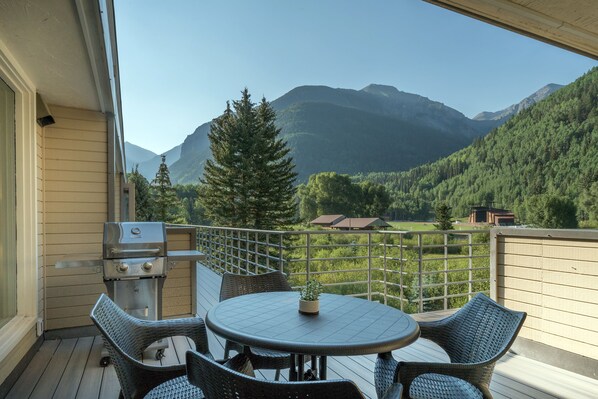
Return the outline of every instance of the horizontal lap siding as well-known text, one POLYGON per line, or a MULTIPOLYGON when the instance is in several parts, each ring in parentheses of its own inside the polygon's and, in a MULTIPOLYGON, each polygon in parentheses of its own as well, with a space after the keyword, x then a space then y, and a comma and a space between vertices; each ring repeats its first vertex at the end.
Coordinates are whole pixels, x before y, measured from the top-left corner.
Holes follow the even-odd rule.
MULTIPOLYGON (((192 315, 193 309, 193 291, 195 287, 194 281, 196 262, 185 261, 176 263, 174 268, 168 272, 168 276, 165 281, 163 293, 163 305, 162 310, 164 318, 181 317, 192 315)), ((187 250, 196 248, 194 229, 176 229, 169 228, 167 232, 168 246, 168 250, 187 250)))
POLYGON ((598 270, 598 240, 514 237, 507 234, 497 236, 497 294, 499 301, 507 307, 528 312, 528 318, 519 336, 598 360, 598 270))
POLYGON ((44 128, 44 171, 44 214, 45 302, 46 330, 90 325, 89 313, 99 294, 105 291, 101 270, 86 268, 56 269, 53 264, 66 255, 89 254, 101 254, 103 224, 108 218, 108 154, 107 121, 102 113, 58 107, 51 107, 57 124, 44 128))

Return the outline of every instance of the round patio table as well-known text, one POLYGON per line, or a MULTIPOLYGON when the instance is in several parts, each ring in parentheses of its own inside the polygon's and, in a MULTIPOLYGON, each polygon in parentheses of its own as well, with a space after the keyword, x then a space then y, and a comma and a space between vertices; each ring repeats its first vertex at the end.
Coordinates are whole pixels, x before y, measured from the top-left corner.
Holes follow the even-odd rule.
MULTIPOLYGON (((419 337, 419 326, 410 316, 399 310, 376 302, 342 295, 324 294, 320 295, 320 312, 316 315, 305 315, 298 312, 299 292, 268 292, 240 296, 218 303, 207 313, 205 322, 213 332, 227 339, 248 346, 253 346, 298 355, 297 370, 294 365, 295 356, 291 356, 291 369, 289 379, 294 380, 303 379, 303 355, 320 356, 320 379, 326 379, 326 356, 346 356, 383 353, 409 345, 419 337)), ((312 369, 316 363, 312 359, 312 369)))

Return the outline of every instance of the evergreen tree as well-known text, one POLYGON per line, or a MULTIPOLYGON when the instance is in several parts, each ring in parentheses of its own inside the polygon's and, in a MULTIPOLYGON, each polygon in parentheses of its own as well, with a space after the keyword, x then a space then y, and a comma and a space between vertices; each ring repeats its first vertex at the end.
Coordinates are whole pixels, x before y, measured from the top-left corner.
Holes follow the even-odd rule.
POLYGON ((133 183, 135 188, 135 219, 138 221, 148 221, 152 220, 153 199, 150 193, 150 185, 146 178, 138 171, 138 165, 136 165, 134 170, 128 174, 128 178, 129 182, 133 183))
POLYGON ((168 167, 165 161, 166 155, 161 155, 162 161, 156 174, 151 183, 151 190, 154 200, 153 215, 153 219, 167 223, 186 223, 183 213, 182 207, 170 180, 168 167))
POLYGON ((441 202, 436 206, 435 211, 435 219, 437 223, 433 226, 438 230, 450 230, 454 229, 453 224, 451 213, 452 208, 448 206, 448 204, 441 202))
POLYGON ((296 177, 292 160, 286 143, 279 138, 280 129, 275 127, 275 112, 264 98, 257 107, 251 102, 249 92, 245 88, 239 101, 233 101, 234 113, 229 102, 223 114, 212 122, 209 138, 213 159, 206 161, 202 182, 205 186, 205 194, 199 198, 207 215, 214 223, 228 226, 267 229, 291 223, 295 212, 293 183, 296 177))

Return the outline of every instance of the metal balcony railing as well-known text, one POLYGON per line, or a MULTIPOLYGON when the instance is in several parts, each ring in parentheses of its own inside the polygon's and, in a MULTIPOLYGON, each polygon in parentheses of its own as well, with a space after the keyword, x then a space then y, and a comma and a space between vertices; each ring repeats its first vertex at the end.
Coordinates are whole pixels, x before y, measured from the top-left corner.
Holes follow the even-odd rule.
POLYGON ((204 265, 219 273, 227 272, 249 274, 255 274, 278 270, 286 273, 293 287, 301 287, 307 279, 315 278, 322 282, 326 292, 362 297, 393 306, 410 313, 456 308, 461 306, 478 292, 490 293, 490 251, 488 230, 418 231, 352 231, 334 230, 273 231, 207 226, 192 226, 197 229, 198 249, 208 255, 204 265))

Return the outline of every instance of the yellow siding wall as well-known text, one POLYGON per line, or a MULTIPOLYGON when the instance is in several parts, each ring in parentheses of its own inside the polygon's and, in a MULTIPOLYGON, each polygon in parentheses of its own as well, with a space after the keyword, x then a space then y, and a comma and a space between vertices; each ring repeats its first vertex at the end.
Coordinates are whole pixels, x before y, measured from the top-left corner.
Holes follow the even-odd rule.
POLYGON ((525 311, 529 314, 519 336, 535 341, 598 360, 598 262, 598 234, 593 234, 596 238, 580 239, 569 239, 549 237, 524 237, 519 234, 512 236, 505 233, 497 237, 496 248, 497 300, 509 308, 525 311))
MULTIPOLYGON (((194 310, 193 303, 195 299, 194 291, 196 288, 194 283, 195 279, 195 262, 184 261, 176 263, 174 268, 168 272, 168 276, 164 285, 162 314, 163 318, 191 316, 194 310)), ((183 250, 196 249, 195 238, 195 229, 181 228, 170 228, 167 230, 168 250, 183 250)))
POLYGON ((89 313, 99 294, 105 291, 101 271, 89 268, 56 269, 54 265, 58 259, 66 255, 89 254, 101 254, 103 223, 108 219, 108 186, 107 121, 103 114, 90 111, 51 106, 56 123, 43 129, 43 204, 44 208, 43 221, 45 256, 44 262, 46 281, 45 303, 46 315, 46 330, 86 325, 90 325, 89 313))

